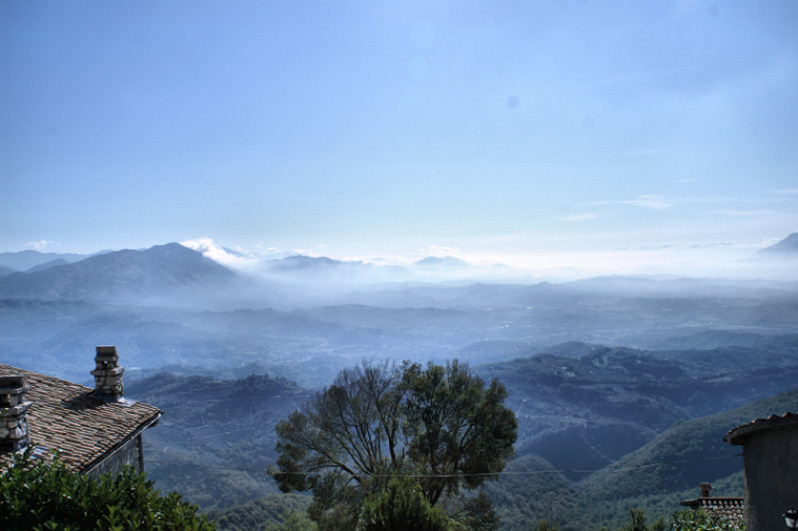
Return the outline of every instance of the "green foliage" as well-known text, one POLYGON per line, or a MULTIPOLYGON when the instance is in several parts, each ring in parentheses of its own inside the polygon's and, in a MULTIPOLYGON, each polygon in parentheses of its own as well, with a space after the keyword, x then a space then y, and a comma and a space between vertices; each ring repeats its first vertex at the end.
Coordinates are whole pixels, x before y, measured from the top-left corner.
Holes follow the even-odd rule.
POLYGON ((236 507, 227 509, 213 509, 207 512, 208 519, 215 523, 219 531, 269 531, 303 529, 313 529, 317 527, 308 519, 307 510, 312 497, 299 494, 280 494, 271 494, 236 507))
MULTIPOLYGON (((277 425, 279 459, 270 472, 284 492, 313 490, 314 499, 308 514, 323 528, 352 528, 366 499, 375 515, 386 516, 378 511, 384 502, 379 496, 387 492, 400 497, 413 492, 387 480, 400 476, 417 477, 417 486, 431 509, 443 499, 452 500, 461 495, 461 489, 473 490, 503 469, 512 452, 517 433, 517 423, 513 412, 503 404, 508 392, 495 380, 486 388, 484 382, 456 360, 444 367, 430 363, 426 368, 407 362, 399 369, 389 370, 386 365, 357 367, 340 372, 333 384, 277 425)), ((458 507, 464 519, 471 518, 474 525, 497 520, 484 495, 475 506, 465 499, 458 507)))
POLYGON ((466 497, 463 502, 463 509, 461 514, 457 515, 457 520, 465 526, 465 528, 471 531, 496 531, 499 527, 500 522, 499 517, 490 500, 484 492, 480 491, 476 496, 466 497))
POLYGON ((647 523, 647 518, 643 510, 633 508, 629 510, 629 515, 630 521, 619 530, 622 531, 664 531, 665 525, 662 519, 658 519, 655 523, 650 526, 647 523))
POLYGON ((461 484, 471 489, 481 486, 489 473, 501 471, 512 451, 517 434, 517 423, 514 413, 502 404, 508 393, 496 379, 485 389, 482 380, 470 374, 467 366, 454 361, 445 367, 429 363, 425 371, 419 364, 404 364, 402 387, 406 390, 404 432, 409 441, 407 452, 413 463, 432 476, 424 479, 423 484, 426 497, 434 505, 443 493, 456 494, 461 484))
POLYGON ((667 525, 661 518, 651 525, 647 525, 647 518, 644 510, 632 508, 629 512, 629 521, 619 531, 662 531, 666 530, 677 531, 745 531, 744 523, 713 515, 703 510, 696 510, 688 509, 673 513, 670 521, 667 525))
POLYGON ((745 531, 745 523, 713 515, 703 510, 697 510, 687 509, 673 514, 670 529, 674 531, 745 531))
POLYGON ((321 530, 328 531, 335 531, 343 529, 352 529, 356 527, 363 498, 364 490, 350 484, 347 480, 345 475, 334 471, 323 476, 314 481, 313 494, 313 501, 308 509, 308 514, 312 520, 316 522, 321 530))
POLYGON ((265 528, 266 531, 318 531, 318 526, 308 516, 306 512, 292 512, 285 520, 282 524, 276 525, 267 525, 265 528))
POLYGON ((33 459, 30 450, 15 456, 15 462, 0 475, 0 528, 8 530, 34 530, 57 529, 62 530, 105 529, 121 531, 139 529, 167 530, 171 529, 209 531, 216 527, 203 516, 196 513, 196 507, 183 501, 179 494, 173 492, 164 497, 143 474, 128 467, 118 474, 106 474, 97 479, 68 471, 59 460, 33 459))
POLYGON ((433 507, 425 496, 418 482, 404 477, 394 477, 389 481, 387 487, 383 490, 371 493, 365 497, 360 515, 357 530, 362 531, 447 531, 451 529, 448 517, 439 507, 433 507))
MULTIPOLYGON (((503 531, 525 531, 537 522, 545 521, 552 525, 558 523, 562 528, 565 523, 574 521, 576 528, 580 528, 576 518, 591 509, 581 496, 581 492, 564 475, 552 468, 550 463, 535 455, 525 455, 509 462, 505 470, 508 474, 502 477, 497 481, 486 484, 484 488, 500 516, 503 531)), ((597 520, 591 520, 593 526, 597 520)))
POLYGON ((798 404, 798 389, 789 392, 742 406, 736 409, 677 423, 644 446, 620 459, 600 472, 594 474, 584 482, 584 486, 598 498, 615 499, 644 495, 660 495, 728 476, 742 469, 742 456, 725 459, 720 457, 737 455, 740 451, 722 440, 731 427, 749 422, 751 418, 766 417, 774 411, 792 411, 798 404))
POLYGON ((278 492, 277 487, 264 470, 276 459, 274 426, 310 396, 308 392, 291 383, 264 375, 255 375, 235 380, 219 380, 204 376, 159 375, 126 383, 126 394, 158 406, 169 413, 159 423, 158 429, 148 430, 144 439, 147 474, 162 491, 175 490, 203 510, 231 507, 278 492))

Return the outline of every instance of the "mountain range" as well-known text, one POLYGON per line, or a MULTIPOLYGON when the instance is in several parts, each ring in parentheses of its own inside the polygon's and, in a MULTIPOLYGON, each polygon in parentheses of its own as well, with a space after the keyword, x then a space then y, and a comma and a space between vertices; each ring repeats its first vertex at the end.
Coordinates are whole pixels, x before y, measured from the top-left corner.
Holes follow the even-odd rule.
MULTIPOLYGON (((231 269, 175 242, 146 249, 108 252, 81 258, 25 253, 26 263, 1 255, 0 264, 29 267, 0 277, 0 361, 88 384, 95 344, 117 344, 126 373, 126 394, 160 406, 167 412, 147 443, 148 470, 163 489, 178 488, 202 508, 232 506, 276 491, 263 470, 274 457, 274 424, 329 382, 337 371, 364 361, 439 363, 458 357, 485 379, 499 378, 510 392, 507 401, 519 418, 518 456, 508 467, 520 475, 501 479, 488 490, 509 528, 520 528, 544 514, 554 521, 578 509, 577 502, 607 509, 595 518, 608 520, 626 511, 616 504, 638 502, 650 506, 688 490, 703 469, 711 481, 727 481, 733 460, 674 474, 670 484, 650 475, 645 484, 618 471, 665 462, 693 454, 677 448, 681 440, 717 451, 705 438, 718 435, 689 424, 794 389, 798 374, 798 283, 784 280, 653 279, 610 276, 563 283, 531 282, 506 283, 470 282, 465 275, 457 282, 391 281, 399 271, 372 264, 296 256, 264 263, 260 276, 231 269), (361 274, 371 275, 369 283, 350 283, 361 274), (650 482, 660 482, 668 492, 652 491, 650 482)), ((472 271, 469 265, 438 258, 407 266, 415 269, 472 271)), ((767 404, 798 409, 794 394, 756 407, 766 412, 767 404)), ((739 420, 724 417, 717 424, 739 420)))
POLYGON ((16 273, 0 278, 0 318, 6 331, 0 341, 0 354, 8 363, 21 358, 33 369, 61 370, 64 377, 80 373, 72 361, 100 343, 116 344, 128 357, 130 365, 146 369, 181 364, 222 368, 237 364, 259 363, 271 373, 314 388, 325 384, 330 373, 364 359, 402 359, 443 361, 456 356, 474 363, 503 361, 523 352, 572 341, 658 350, 746 346, 760 338, 791 333, 798 329, 798 284, 789 282, 607 277, 567 283, 500 284, 480 283, 403 283, 348 287, 338 283, 328 290, 307 269, 339 267, 338 261, 307 258, 277 261, 308 282, 264 280, 233 271, 178 243, 146 249, 109 252, 32 273, 16 273))
POLYGON ((13 272, 27 271, 35 267, 50 263, 52 264, 71 263, 86 259, 88 255, 72 253, 64 253, 42 252, 31 250, 26 250, 17 252, 0 252, 0 267, 4 268, 13 272))
MULTIPOLYGON (((565 345, 560 349, 589 352, 578 358, 539 353, 513 361, 472 368, 485 379, 496 377, 509 389, 508 403, 518 414, 519 430, 515 459, 508 464, 508 474, 486 488, 503 519, 502 529, 528 529, 532 522, 545 518, 560 523, 562 530, 588 528, 599 524, 616 525, 626 512, 622 505, 646 507, 655 517, 676 511, 680 500, 694 497, 700 482, 709 481, 728 495, 740 495, 742 463, 737 450, 721 440, 732 427, 775 412, 798 411, 798 392, 793 383, 798 375, 795 338, 783 338, 783 379, 771 371, 769 385, 763 372, 760 382, 747 386, 752 370, 729 361, 714 374, 689 362, 705 352, 682 353, 683 364, 660 362, 657 353, 637 352, 594 345, 565 345), (671 370, 656 370, 663 365, 671 370)), ((126 384, 126 395, 159 405, 166 413, 158 427, 147 434, 145 455, 148 473, 162 489, 177 489, 204 509, 232 507, 269 494, 274 502, 277 489, 265 472, 276 457, 274 426, 314 394, 287 381, 262 375, 220 380, 209 377, 161 374, 126 384)))
MULTIPOLYGON (((341 281, 350 284, 428 280, 438 281, 445 280, 485 279, 502 277, 529 280, 529 275, 504 265, 476 266, 454 256, 428 256, 407 266, 385 265, 360 261, 345 261, 324 257, 316 257, 301 255, 293 255, 278 259, 258 259, 260 264, 256 271, 261 275, 279 280, 301 282, 341 281)), ((0 277, 16 272, 31 273, 78 262, 100 255, 122 253, 139 253, 155 255, 158 248, 171 248, 181 244, 172 243, 143 250, 104 251, 89 255, 66 253, 41 252, 30 250, 0 253, 0 277)), ((775 244, 755 253, 755 258, 788 259, 798 255, 798 233, 793 233, 775 244)), ((256 259, 253 255, 222 247, 223 252, 235 259, 251 262, 256 259)), ((641 288, 647 280, 616 277, 627 285, 636 281, 641 288)), ((198 252, 209 254, 211 250, 207 246, 198 248, 198 252)))
POLYGON ((65 300, 127 300, 134 299, 151 300, 186 292, 192 288, 211 289, 228 288, 239 275, 199 253, 176 243, 151 247, 145 251, 125 250, 96 255, 71 263, 62 258, 40 264, 23 273, 14 273, 0 278, 0 294, 3 298, 18 299, 65 300))

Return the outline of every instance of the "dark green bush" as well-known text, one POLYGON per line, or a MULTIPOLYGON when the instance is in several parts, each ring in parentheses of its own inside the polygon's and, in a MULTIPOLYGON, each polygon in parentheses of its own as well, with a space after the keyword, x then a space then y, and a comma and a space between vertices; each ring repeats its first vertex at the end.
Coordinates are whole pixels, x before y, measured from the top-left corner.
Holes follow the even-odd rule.
POLYGON ((127 467, 117 474, 106 474, 98 478, 77 474, 67 469, 58 459, 33 458, 30 450, 16 456, 14 463, 0 474, 0 530, 81 530, 96 529, 120 531, 137 529, 169 530, 173 529, 207 531, 215 530, 215 526, 196 513, 197 507, 183 501, 178 493, 173 492, 163 497, 143 473, 127 467))

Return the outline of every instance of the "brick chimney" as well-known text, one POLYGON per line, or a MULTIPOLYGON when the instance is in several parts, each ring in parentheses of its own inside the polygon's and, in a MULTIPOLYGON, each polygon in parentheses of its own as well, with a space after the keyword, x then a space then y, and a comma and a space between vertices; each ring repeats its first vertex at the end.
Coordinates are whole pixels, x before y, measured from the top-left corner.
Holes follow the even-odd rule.
POLYGON ((710 497, 710 492, 712 489, 712 487, 710 483, 705 482, 700 484, 700 487, 701 497, 706 498, 710 497))
POLYGON ((125 368, 118 366, 118 361, 119 357, 115 346, 97 346, 95 359, 96 367, 91 373, 95 379, 95 389, 94 396, 106 401, 120 401, 123 396, 123 389, 122 376, 125 368))
POLYGON ((21 374, 9 374, 0 376, 0 451, 18 451, 28 446, 29 441, 28 426, 25 413, 33 403, 25 400, 25 394, 29 388, 25 383, 25 376, 21 374))

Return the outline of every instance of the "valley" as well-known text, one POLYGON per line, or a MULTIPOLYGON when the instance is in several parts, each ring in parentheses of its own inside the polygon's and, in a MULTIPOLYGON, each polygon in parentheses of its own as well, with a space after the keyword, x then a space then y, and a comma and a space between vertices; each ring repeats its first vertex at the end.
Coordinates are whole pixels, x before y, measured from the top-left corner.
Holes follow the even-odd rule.
POLYGON ((84 383, 89 382, 95 344, 116 344, 125 368, 126 396, 157 405, 166 413, 157 428, 149 431, 145 440, 146 470, 162 490, 178 489, 190 501, 219 516, 239 505, 280 496, 266 471, 276 458, 274 426, 330 382, 338 371, 363 363, 444 362, 457 358, 487 382, 496 377, 510 392, 506 402, 515 412, 519 423, 516 457, 499 481, 486 488, 508 530, 545 518, 570 529, 580 523, 574 508, 581 503, 609 524, 625 517, 624 504, 637 504, 665 517, 703 481, 719 482, 739 494, 741 460, 724 458, 735 451, 721 440, 726 430, 774 407, 798 410, 795 383, 798 379, 798 283, 786 280, 742 280, 606 277, 574 282, 384 281, 397 271, 381 271, 379 282, 355 283, 357 266, 313 259, 272 264, 273 277, 260 278, 236 272, 175 243, 139 251, 107 252, 71 262, 46 255, 27 272, 10 272, 0 277, 0 361, 84 383), (303 274, 309 281, 297 287, 303 274))

